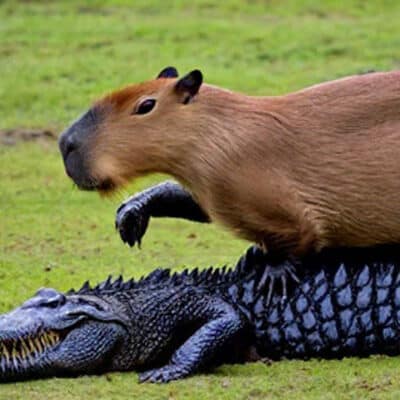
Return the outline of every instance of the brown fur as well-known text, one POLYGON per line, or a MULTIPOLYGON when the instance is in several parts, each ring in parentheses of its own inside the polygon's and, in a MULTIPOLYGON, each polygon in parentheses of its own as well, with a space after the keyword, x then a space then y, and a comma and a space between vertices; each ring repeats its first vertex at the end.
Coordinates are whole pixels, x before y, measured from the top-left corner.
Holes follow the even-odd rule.
POLYGON ((163 172, 173 176, 189 189, 210 217, 233 230, 239 236, 265 245, 270 248, 288 251, 299 255, 311 250, 331 246, 366 246, 382 243, 400 242, 400 71, 355 76, 314 86, 298 92, 279 97, 251 97, 204 84, 191 104, 184 105, 174 89, 176 79, 160 79, 128 87, 103 98, 95 106, 104 117, 90 146, 90 173, 98 180, 109 180, 118 186, 138 176, 154 172, 163 172), (157 98, 157 106, 151 113, 144 115, 130 115, 138 100, 147 97, 157 98))

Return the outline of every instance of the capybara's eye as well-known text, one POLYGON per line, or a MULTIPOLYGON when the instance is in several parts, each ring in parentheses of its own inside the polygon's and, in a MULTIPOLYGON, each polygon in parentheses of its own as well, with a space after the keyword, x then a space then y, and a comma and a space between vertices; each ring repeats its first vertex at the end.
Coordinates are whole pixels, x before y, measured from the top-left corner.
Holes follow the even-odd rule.
POLYGON ((136 110, 136 114, 145 114, 151 111, 154 107, 156 103, 156 100, 154 99, 146 99, 139 104, 136 110))

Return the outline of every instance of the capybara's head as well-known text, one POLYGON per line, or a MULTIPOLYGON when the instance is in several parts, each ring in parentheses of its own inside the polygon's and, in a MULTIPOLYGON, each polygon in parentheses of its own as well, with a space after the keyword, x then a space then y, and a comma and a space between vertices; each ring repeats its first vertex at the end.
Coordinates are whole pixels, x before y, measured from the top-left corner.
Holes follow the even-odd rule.
POLYGON ((193 100, 198 92, 202 83, 202 73, 196 69, 179 79, 176 68, 168 67, 161 71, 156 79, 127 87, 106 96, 97 102, 61 134, 59 145, 67 173, 79 188, 88 190, 111 191, 133 178, 154 171, 156 158, 161 165, 163 156, 168 164, 169 153, 179 154, 179 150, 171 147, 179 145, 178 140, 172 140, 178 131, 189 129, 196 102, 193 100))

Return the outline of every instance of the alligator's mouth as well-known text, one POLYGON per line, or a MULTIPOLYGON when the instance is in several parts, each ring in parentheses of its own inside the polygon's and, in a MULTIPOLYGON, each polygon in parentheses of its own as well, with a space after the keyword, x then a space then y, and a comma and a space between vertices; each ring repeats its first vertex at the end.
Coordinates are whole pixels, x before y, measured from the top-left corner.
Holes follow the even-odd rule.
POLYGON ((41 288, 36 295, 26 301, 20 306, 6 314, 0 315, 0 383, 35 378, 54 376, 74 375, 80 373, 92 373, 110 366, 113 360, 108 354, 120 340, 126 337, 127 318, 114 311, 109 303, 99 297, 72 293, 65 295, 50 288, 41 288))
POLYGON ((70 330, 65 329, 60 331, 50 330, 40 330, 34 334, 25 334, 17 337, 0 339, 0 379, 22 376, 30 372, 30 370, 40 364, 45 355, 56 349, 63 341, 70 330))

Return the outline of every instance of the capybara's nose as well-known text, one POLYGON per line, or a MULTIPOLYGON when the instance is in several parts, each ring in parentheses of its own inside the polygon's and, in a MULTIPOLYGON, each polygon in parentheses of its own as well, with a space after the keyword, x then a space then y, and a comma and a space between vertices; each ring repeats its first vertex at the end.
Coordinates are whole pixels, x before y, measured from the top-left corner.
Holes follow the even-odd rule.
POLYGON ((88 168, 88 140, 95 134, 98 121, 97 114, 92 110, 88 110, 61 133, 59 140, 59 148, 62 155, 67 175, 82 189, 93 190, 94 186, 93 179, 88 168))
POLYGON ((83 144, 88 136, 93 132, 96 126, 98 121, 97 114, 93 110, 89 110, 82 115, 76 120, 67 128, 61 133, 59 140, 59 147, 63 157, 64 161, 65 161, 69 154, 76 150, 80 150, 80 148, 83 144))
POLYGON ((78 146, 76 140, 74 140, 73 136, 67 132, 64 132, 61 136, 59 142, 59 146, 64 159, 65 160, 72 151, 76 150, 78 146))
POLYGON ((63 156, 64 160, 66 160, 69 154, 77 148, 78 146, 76 139, 75 140, 71 131, 70 133, 68 129, 62 133, 58 142, 62 156, 63 156))

